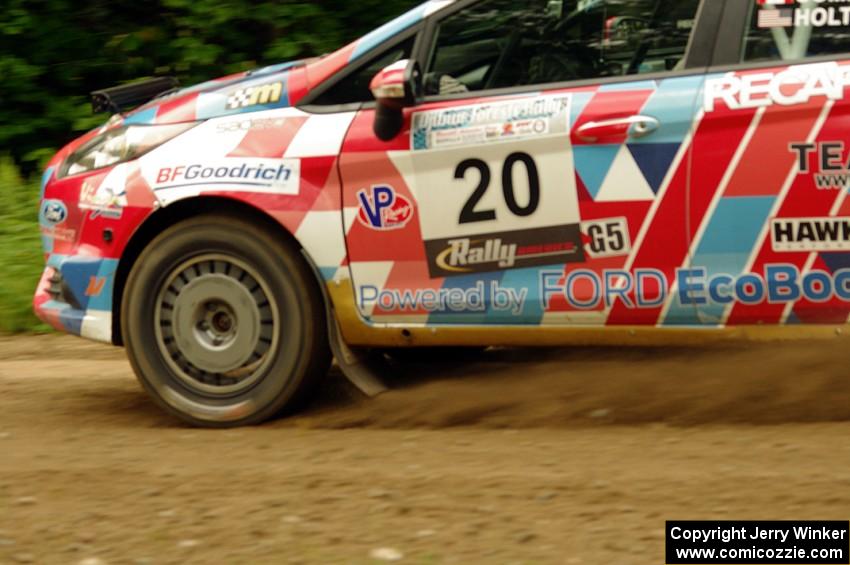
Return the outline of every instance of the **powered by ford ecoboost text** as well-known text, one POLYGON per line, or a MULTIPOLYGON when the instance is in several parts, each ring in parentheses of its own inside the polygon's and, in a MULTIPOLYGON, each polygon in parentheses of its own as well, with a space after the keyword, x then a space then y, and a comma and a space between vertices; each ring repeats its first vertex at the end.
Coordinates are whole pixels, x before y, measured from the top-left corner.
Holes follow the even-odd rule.
POLYGON ((808 0, 431 0, 326 57, 277 65, 183 89, 166 78, 94 92, 95 108, 113 110, 112 119, 58 152, 44 173, 40 223, 47 263, 34 299, 37 315, 59 330, 125 347, 141 383, 161 407, 195 425, 230 426, 256 423, 303 405, 335 356, 346 375, 367 393, 383 388, 367 352, 400 347, 686 342, 711 339, 842 335, 850 315, 850 3, 808 0))

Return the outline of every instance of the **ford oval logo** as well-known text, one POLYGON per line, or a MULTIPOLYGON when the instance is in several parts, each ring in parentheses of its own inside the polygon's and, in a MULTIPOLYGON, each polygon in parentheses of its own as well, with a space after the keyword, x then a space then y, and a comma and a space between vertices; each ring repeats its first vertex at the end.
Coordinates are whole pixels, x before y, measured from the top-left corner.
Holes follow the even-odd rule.
POLYGON ((63 223, 67 219, 68 213, 67 207, 63 202, 55 200, 48 200, 43 203, 41 211, 41 215, 45 223, 56 226, 63 223))

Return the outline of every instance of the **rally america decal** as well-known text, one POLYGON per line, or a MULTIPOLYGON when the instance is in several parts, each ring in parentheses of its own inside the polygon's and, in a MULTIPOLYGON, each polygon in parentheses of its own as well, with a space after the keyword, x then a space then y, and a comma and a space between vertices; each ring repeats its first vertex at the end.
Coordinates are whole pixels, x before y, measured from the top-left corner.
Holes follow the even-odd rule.
POLYGON ((585 259, 578 225, 520 231, 505 233, 501 232, 471 237, 426 241, 426 254, 429 260, 429 268, 433 278, 447 277, 530 267, 581 262, 585 259))

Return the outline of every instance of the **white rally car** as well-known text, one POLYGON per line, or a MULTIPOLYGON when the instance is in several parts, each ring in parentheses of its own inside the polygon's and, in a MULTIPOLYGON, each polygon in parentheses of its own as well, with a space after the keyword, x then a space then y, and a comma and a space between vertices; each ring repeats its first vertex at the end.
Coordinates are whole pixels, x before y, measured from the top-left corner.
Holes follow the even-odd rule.
POLYGON ((843 332, 850 316, 850 54, 850 5, 799 0, 432 0, 329 56, 269 67, 180 90, 163 78, 93 93, 96 109, 113 111, 114 118, 61 150, 46 169, 40 218, 47 265, 34 299, 37 315, 60 330, 125 347, 142 384, 162 407, 195 425, 228 426, 258 423, 306 401, 334 354, 347 376, 371 393, 382 387, 365 360, 370 350, 405 347, 674 342, 743 336, 830 335, 843 332))

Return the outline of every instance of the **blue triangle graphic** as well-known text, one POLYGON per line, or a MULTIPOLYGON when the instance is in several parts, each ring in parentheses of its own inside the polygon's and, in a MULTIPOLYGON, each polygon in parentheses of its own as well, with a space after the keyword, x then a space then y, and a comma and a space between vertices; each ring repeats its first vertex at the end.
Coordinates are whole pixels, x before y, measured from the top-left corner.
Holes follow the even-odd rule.
POLYGON ((664 179, 680 147, 680 143, 646 143, 644 144, 629 144, 628 147, 634 159, 653 191, 657 194, 664 179))
POLYGON ((821 253, 821 257, 829 269, 833 274, 840 270, 850 268, 850 257, 847 253, 833 252, 829 252, 825 253, 821 253))
POLYGON ((591 196, 595 199, 599 193, 602 185, 621 147, 618 143, 611 145, 590 145, 584 146, 578 145, 573 147, 576 169, 591 196))

